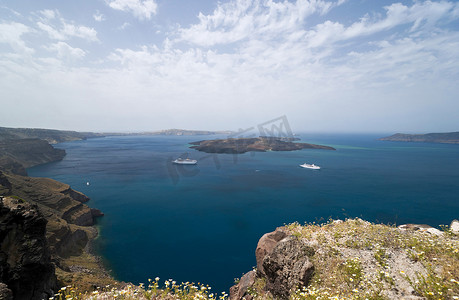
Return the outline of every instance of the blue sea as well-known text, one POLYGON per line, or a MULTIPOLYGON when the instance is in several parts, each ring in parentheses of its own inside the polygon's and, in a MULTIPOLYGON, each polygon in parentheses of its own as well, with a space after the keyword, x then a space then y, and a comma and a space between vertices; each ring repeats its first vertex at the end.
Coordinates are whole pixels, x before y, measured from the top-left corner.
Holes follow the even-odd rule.
POLYGON ((378 141, 379 135, 302 134, 302 141, 335 147, 337 151, 307 150, 288 152, 244 153, 239 155, 202 153, 188 148, 191 141, 225 136, 125 136, 98 138, 54 145, 67 151, 64 160, 28 169, 29 176, 54 178, 89 196, 91 200, 87 205, 101 209, 106 215, 98 220, 99 235, 94 247, 116 279, 134 283, 147 282, 148 278, 160 277, 162 281, 171 278, 179 282, 193 281, 208 284, 216 291, 227 291, 236 279, 256 265, 255 250, 258 240, 263 234, 287 223, 323 222, 330 218, 349 218, 360 217, 369 221, 389 224, 422 223, 437 226, 450 223, 454 218, 459 218, 459 145, 378 141), (179 166, 171 164, 171 159, 188 156, 199 161, 197 166, 179 166), (311 170, 298 167, 305 162, 320 165, 322 170, 311 170))

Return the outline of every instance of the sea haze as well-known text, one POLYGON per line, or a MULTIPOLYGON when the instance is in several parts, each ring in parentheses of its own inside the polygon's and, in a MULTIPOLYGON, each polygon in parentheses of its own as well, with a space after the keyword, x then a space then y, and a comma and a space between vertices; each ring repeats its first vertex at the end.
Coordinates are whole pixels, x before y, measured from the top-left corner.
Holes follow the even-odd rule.
POLYGON ((96 251, 101 255, 116 279, 137 283, 159 276, 162 281, 171 278, 179 282, 191 281, 209 284, 215 292, 228 290, 235 278, 250 270, 256 264, 254 251, 258 240, 263 234, 287 223, 325 221, 329 218, 361 217, 369 221, 395 224, 410 223, 424 223, 436 226, 449 223, 459 215, 459 145, 378 141, 376 135, 322 135, 302 134, 302 141, 332 146, 338 150, 306 150, 287 152, 247 153, 240 155, 202 153, 188 148, 188 142, 213 138, 217 136, 143 136, 109 137, 59 144, 54 146, 67 150, 67 156, 61 161, 28 169, 30 176, 49 177, 64 182, 91 197, 90 206, 101 209, 105 214, 98 222, 100 235, 95 244, 96 251), (175 166, 170 161, 187 153, 199 163, 194 166, 175 166), (298 165, 306 162, 321 165, 321 170, 302 169, 298 165))

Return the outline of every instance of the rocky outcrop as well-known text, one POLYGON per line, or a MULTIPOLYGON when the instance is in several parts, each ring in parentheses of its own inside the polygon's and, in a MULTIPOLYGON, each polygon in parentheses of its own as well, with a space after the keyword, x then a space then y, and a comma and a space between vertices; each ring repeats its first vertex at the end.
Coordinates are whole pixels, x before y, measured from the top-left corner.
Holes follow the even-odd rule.
POLYGON ((255 252, 257 264, 257 270, 260 275, 266 275, 264 271, 263 265, 263 261, 266 255, 272 252, 277 243, 284 238, 287 237, 287 233, 283 232, 282 228, 278 228, 273 232, 267 233, 262 236, 259 241, 255 252))
POLYGON ((260 240, 256 248, 257 270, 246 273, 230 290, 230 300, 247 299, 336 299, 420 299, 450 299, 459 293, 457 261, 457 250, 459 239, 454 230, 459 224, 456 220, 452 222, 447 234, 428 225, 408 224, 395 227, 371 223, 357 218, 344 221, 338 220, 321 225, 300 225, 296 223, 279 228, 275 231, 264 235, 260 240))
POLYGON ((0 190, 5 190, 4 195, 14 195, 30 203, 36 204, 40 210, 44 214, 48 221, 47 230, 47 236, 50 242, 52 253, 66 257, 79 254, 86 245, 89 239, 94 236, 93 231, 86 227, 94 224, 95 217, 101 216, 104 214, 96 209, 92 209, 81 202, 86 202, 90 199, 83 194, 72 189, 66 184, 47 178, 34 178, 4 173, 0 172, 0 190))
POLYGON ((94 218, 100 217, 105 215, 104 214, 101 210, 95 208, 91 208, 91 213, 93 217, 94 218))
POLYGON ((265 256, 263 260, 263 268, 266 275, 266 290, 275 296, 281 299, 287 299, 290 295, 290 291, 299 286, 307 286, 313 274, 314 270, 313 264, 308 260, 314 253, 314 249, 299 241, 297 237, 293 236, 289 236, 278 242, 272 251, 265 256))
POLYGON ((248 289, 255 283, 255 280, 257 275, 255 270, 252 270, 241 277, 237 285, 234 285, 234 286, 230 288, 230 300, 242 299, 244 298, 247 300, 252 297, 247 294, 248 293, 248 289))
POLYGON ((265 278, 266 281, 265 290, 277 298, 288 298, 290 294, 290 290, 298 286, 304 286, 308 284, 313 274, 314 268, 313 264, 309 261, 309 257, 314 255, 314 249, 300 241, 294 236, 289 236, 283 228, 278 228, 273 232, 267 233, 260 238, 255 252, 257 263, 257 271, 252 271, 246 274, 240 279, 239 283, 230 290, 231 299, 241 299, 247 295, 247 291, 254 283, 256 277, 265 278))
POLYGON ((9 197, 5 197, 0 204, 0 242, 1 246, 0 253, 0 280, 9 288, 5 289, 3 285, 3 293, 8 296, 8 289, 11 290, 14 299, 46 299, 53 295, 57 288, 54 270, 54 266, 51 262, 51 258, 45 234, 47 221, 40 214, 37 207, 20 200, 9 197))
POLYGON ((293 142, 289 139, 273 137, 259 137, 257 138, 232 138, 226 139, 206 140, 189 143, 193 145, 189 148, 208 153, 216 153, 239 154, 247 152, 285 151, 291 151, 305 149, 313 149, 336 150, 335 148, 326 146, 304 143, 299 143, 293 142))
POLYGON ((60 193, 68 196, 75 200, 80 202, 83 203, 87 202, 91 199, 79 191, 76 191, 70 188, 70 186, 68 186, 68 188, 64 190, 60 191, 60 193))
POLYGON ((4 173, 3 175, 7 180, 11 186, 11 193, 24 199, 32 201, 37 204, 44 213, 51 213, 65 220, 70 223, 83 226, 89 226, 94 224, 93 214, 88 206, 82 203, 90 199, 79 192, 72 190, 69 185, 47 178, 34 178, 4 173))

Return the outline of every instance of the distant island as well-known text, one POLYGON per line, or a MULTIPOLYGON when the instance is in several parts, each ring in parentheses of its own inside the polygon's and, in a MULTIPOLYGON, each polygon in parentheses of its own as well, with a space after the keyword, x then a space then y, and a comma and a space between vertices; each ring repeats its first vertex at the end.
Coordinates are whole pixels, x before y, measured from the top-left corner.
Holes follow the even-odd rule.
POLYGON ((252 151, 258 152, 275 151, 291 151, 305 149, 313 149, 336 150, 335 148, 327 146, 304 143, 297 143, 293 141, 299 139, 293 138, 265 137, 259 137, 257 138, 231 138, 225 139, 205 140, 189 143, 193 145, 189 148, 208 153, 217 153, 240 154, 252 151))
POLYGON ((234 133, 231 131, 216 131, 196 130, 174 129, 165 129, 167 130, 153 131, 140 132, 126 133, 103 133, 103 135, 108 136, 123 136, 136 135, 136 136, 140 135, 149 136, 164 135, 169 136, 173 135, 178 136, 183 136, 206 135, 210 135, 223 134, 228 135, 234 133))
POLYGON ((94 138, 110 136, 154 136, 161 135, 172 136, 170 135, 181 136, 208 135, 222 134, 227 135, 234 133, 228 130, 224 131, 193 130, 179 129, 169 129, 154 131, 130 132, 88 132, 66 131, 50 129, 24 128, 16 128, 0 127, 0 141, 5 140, 30 139, 40 139, 48 141, 50 144, 54 144, 64 142, 80 140, 85 140, 89 138, 94 138))
POLYGON ((413 142, 421 142, 438 143, 459 144, 459 132, 451 132, 447 133, 439 133, 417 134, 408 134, 398 133, 387 137, 381 138, 378 140, 387 141, 413 142))
POLYGON ((37 139, 46 140, 48 143, 53 144, 70 141, 83 140, 90 138, 102 137, 106 135, 101 133, 69 131, 65 131, 50 129, 24 128, 14 128, 0 127, 0 141, 10 140, 31 139, 37 139))

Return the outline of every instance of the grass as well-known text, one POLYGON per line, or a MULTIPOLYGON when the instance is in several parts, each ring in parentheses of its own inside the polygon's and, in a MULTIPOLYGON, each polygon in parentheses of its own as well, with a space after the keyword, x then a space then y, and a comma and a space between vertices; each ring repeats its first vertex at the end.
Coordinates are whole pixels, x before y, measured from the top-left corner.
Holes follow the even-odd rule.
POLYGON ((90 300, 121 299, 126 300, 137 299, 150 300, 154 299, 175 300, 186 300, 190 299, 201 300, 227 300, 228 296, 225 292, 218 294, 212 292, 211 287, 205 285, 186 282, 178 284, 171 279, 165 281, 163 285, 161 285, 158 276, 155 280, 148 279, 149 285, 140 284, 137 286, 129 284, 122 288, 107 286, 97 289, 91 292, 82 292, 77 288, 71 286, 67 286, 60 289, 56 295, 49 299, 56 300, 90 300))

